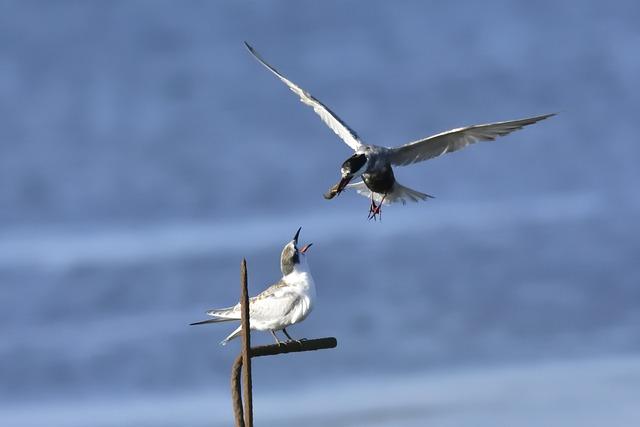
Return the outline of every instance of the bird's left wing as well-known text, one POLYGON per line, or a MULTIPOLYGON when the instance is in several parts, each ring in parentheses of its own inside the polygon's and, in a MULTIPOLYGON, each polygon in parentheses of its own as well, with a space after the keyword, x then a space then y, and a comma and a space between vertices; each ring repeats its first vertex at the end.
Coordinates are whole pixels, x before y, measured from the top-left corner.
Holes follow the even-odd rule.
POLYGON ((554 113, 522 119, 470 126, 451 130, 397 147, 388 149, 389 157, 392 164, 400 166, 419 162, 461 149, 476 142, 493 140, 497 137, 506 135, 523 127, 555 115, 554 113))
POLYGON ((332 111, 318 100, 282 75, 273 67, 266 62, 255 50, 255 49, 246 42, 245 44, 250 53, 264 66, 274 74, 292 90, 296 94, 300 97, 301 102, 312 107, 324 123, 330 128, 350 147, 355 151, 359 148, 362 144, 356 132, 351 129, 332 111))

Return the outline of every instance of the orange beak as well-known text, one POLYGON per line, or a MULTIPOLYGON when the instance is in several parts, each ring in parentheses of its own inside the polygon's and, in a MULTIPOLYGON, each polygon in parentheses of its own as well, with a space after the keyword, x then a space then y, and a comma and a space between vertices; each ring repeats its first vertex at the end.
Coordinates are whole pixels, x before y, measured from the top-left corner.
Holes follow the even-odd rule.
POLYGON ((312 245, 312 243, 310 243, 306 245, 300 249, 301 254, 302 253, 306 253, 306 252, 312 245))

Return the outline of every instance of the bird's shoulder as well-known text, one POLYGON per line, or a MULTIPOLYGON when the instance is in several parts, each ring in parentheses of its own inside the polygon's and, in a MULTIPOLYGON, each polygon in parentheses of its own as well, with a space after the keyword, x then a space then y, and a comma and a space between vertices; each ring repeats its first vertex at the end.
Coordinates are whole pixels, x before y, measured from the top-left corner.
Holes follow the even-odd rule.
POLYGON ((291 292, 291 287, 289 283, 282 279, 279 280, 279 281, 273 284, 256 296, 252 298, 252 301, 260 301, 270 297, 278 297, 290 292, 291 292))
POLYGON ((355 152, 358 153, 365 154, 369 158, 374 158, 378 156, 383 155, 389 151, 389 148, 382 146, 371 144, 364 144, 355 152))
POLYGON ((298 305, 301 298, 300 292, 294 287, 282 280, 281 279, 250 300, 250 311, 252 318, 259 319, 276 316, 281 316, 286 314, 294 307, 298 305))

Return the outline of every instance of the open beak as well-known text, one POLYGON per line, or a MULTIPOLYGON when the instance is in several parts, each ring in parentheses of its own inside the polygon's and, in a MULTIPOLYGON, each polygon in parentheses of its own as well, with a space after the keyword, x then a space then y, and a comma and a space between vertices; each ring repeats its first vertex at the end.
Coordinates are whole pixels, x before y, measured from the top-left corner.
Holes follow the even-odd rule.
POLYGON ((294 245, 297 246, 299 234, 301 230, 302 227, 299 227, 299 228, 295 234, 293 238, 294 245))
POLYGON ((310 243, 306 245, 300 249, 301 254, 302 253, 306 253, 307 250, 311 247, 313 243, 310 243))

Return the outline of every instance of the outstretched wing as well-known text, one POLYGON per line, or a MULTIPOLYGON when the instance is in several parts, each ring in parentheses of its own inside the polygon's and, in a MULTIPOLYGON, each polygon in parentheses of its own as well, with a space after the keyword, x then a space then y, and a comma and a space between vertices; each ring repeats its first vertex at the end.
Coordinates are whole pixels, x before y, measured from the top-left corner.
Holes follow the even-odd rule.
POLYGON ((263 65, 274 74, 283 82, 296 94, 300 97, 301 102, 312 107, 324 123, 330 128, 350 147, 355 151, 359 148, 362 144, 356 132, 351 129, 334 113, 327 107, 318 100, 278 72, 275 68, 270 65, 245 41, 245 44, 250 53, 263 65))
POLYGON ((517 120, 507 121, 465 127, 451 130, 397 147, 389 149, 389 158, 392 164, 400 166, 419 162, 461 149, 478 141, 489 141, 508 134, 523 127, 555 115, 554 113, 517 120))

